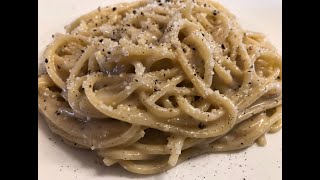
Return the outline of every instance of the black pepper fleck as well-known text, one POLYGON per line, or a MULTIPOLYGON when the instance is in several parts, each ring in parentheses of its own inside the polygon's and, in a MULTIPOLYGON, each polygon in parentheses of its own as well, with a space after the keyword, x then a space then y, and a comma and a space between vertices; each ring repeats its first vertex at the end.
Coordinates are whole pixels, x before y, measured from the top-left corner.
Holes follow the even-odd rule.
POLYGON ((48 59, 45 59, 45 63, 48 63, 48 59))
POLYGON ((115 10, 118 8, 114 7, 112 9, 113 11, 117 11, 115 10))
POLYGON ((199 96, 194 96, 194 100, 197 101, 202 97, 199 96))
POLYGON ((207 128, 206 127, 206 125, 205 124, 201 122, 201 123, 198 124, 198 128, 201 129, 207 128))

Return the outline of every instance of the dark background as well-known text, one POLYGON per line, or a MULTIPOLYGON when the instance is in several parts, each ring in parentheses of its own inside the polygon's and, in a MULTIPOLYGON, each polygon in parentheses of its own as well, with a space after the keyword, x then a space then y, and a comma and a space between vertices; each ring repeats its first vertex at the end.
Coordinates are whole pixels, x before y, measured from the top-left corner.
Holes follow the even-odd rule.
MULTIPOLYGON (((1 67, 2 71, 1 96, 1 140, 1 171, 2 179, 15 179, 18 175, 25 179, 37 179, 38 162, 37 149, 38 144, 37 137, 37 119, 38 114, 37 101, 37 67, 38 47, 37 43, 38 33, 37 19, 38 5, 36 0, 12 1, 2 1, 1 10, 2 15, 1 28, 1 67)), ((317 1, 303 1, 283 0, 283 97, 283 179, 320 179, 316 176, 311 178, 312 174, 317 172, 319 152, 317 147, 319 143, 318 138, 320 130, 317 125, 319 119, 318 100, 319 68, 318 64, 320 51, 318 47, 319 32, 318 27, 319 10, 317 4, 310 4, 317 1)))

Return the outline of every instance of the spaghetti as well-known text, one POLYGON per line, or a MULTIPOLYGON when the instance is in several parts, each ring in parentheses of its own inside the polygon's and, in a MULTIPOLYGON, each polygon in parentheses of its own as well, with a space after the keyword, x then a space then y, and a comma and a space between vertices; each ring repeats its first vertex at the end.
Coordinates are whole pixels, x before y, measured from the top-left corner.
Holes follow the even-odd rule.
POLYGON ((237 23, 235 17, 226 9, 216 2, 203 0, 164 0, 158 1, 144 0, 131 3, 124 3, 109 7, 100 8, 77 19, 66 27, 67 34, 56 34, 53 41, 45 51, 44 72, 38 77, 38 99, 39 109, 51 130, 60 136, 69 144, 79 148, 91 149, 97 152, 107 167, 117 163, 127 170, 139 174, 153 174, 162 172, 193 156, 201 154, 235 150, 245 148, 256 142, 260 145, 265 145, 265 133, 281 130, 282 118, 282 59, 274 47, 268 42, 263 34, 243 30, 237 23))

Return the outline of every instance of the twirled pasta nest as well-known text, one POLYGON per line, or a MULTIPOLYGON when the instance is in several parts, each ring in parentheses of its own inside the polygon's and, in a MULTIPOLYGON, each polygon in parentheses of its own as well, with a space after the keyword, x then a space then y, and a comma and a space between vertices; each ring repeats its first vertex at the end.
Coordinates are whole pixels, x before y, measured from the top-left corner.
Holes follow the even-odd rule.
POLYGON ((197 0, 163 0, 161 1, 141 1, 100 8, 77 19, 66 28, 67 34, 56 34, 53 42, 46 48, 44 64, 45 70, 38 78, 38 98, 39 108, 51 130, 63 138, 65 142, 76 147, 95 150, 107 166, 117 163, 129 171, 141 174, 152 174, 161 172, 170 168, 192 156, 210 152, 229 151, 248 147, 258 140, 263 145, 264 133, 275 132, 281 128, 281 105, 282 101, 281 56, 262 34, 243 30, 237 23, 235 17, 221 5, 213 1, 197 0))

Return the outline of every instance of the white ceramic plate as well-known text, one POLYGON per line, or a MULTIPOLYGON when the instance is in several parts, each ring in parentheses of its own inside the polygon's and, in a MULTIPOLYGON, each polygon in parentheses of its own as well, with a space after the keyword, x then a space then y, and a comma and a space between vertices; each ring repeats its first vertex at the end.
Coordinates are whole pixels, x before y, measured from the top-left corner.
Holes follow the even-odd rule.
MULTIPOLYGON (((228 153, 203 155, 187 161, 168 171, 161 174, 150 176, 135 175, 124 170, 118 166, 111 167, 107 167, 101 164, 95 153, 73 148, 60 142, 58 138, 51 133, 43 120, 39 116, 38 125, 38 164, 39 162, 38 174, 40 180, 60 180, 64 179, 73 180, 102 180, 111 179, 115 180, 132 179, 158 180, 169 179, 181 179, 192 180, 196 179, 243 180, 277 180, 281 179, 282 173, 282 132, 267 135, 268 143, 266 147, 259 147, 255 145, 244 151, 232 154, 228 153)), ((126 0, 114 0, 110 1, 104 0, 39 0, 38 13, 38 44, 39 62, 46 45, 52 41, 51 35, 57 32, 64 32, 63 27, 81 15, 95 9, 99 6, 105 6, 120 2, 124 2, 126 0)), ((270 40, 278 49, 281 54, 282 47, 282 0, 220 0, 221 3, 237 16, 240 23, 244 28, 266 34, 270 40)))

